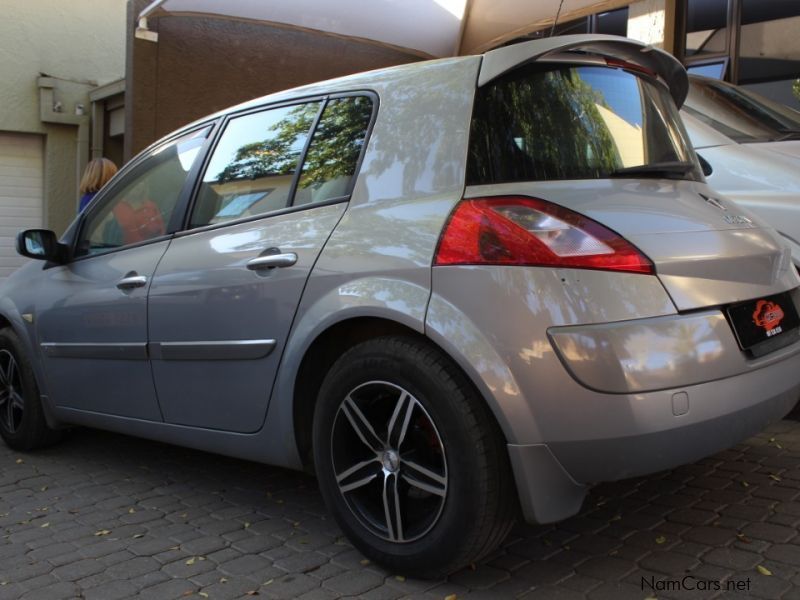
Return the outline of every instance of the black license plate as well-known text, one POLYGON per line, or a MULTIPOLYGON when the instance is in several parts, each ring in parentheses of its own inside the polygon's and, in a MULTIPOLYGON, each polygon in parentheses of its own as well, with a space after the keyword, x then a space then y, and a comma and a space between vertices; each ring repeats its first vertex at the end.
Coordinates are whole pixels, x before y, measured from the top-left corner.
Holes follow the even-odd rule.
POLYGON ((800 327, 800 316, 789 293, 784 293, 734 305, 727 308, 727 313, 741 349, 749 349, 765 341, 773 339, 777 336, 782 336, 800 327))

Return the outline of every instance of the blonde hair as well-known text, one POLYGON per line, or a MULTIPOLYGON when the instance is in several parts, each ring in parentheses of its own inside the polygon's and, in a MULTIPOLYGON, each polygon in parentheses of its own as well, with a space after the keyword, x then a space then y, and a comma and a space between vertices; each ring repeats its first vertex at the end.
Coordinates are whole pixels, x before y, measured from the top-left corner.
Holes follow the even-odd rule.
POLYGON ((102 188, 105 184, 117 172, 118 168, 112 161, 105 158, 99 158, 91 160, 87 165, 80 182, 79 190, 81 194, 96 192, 102 188))

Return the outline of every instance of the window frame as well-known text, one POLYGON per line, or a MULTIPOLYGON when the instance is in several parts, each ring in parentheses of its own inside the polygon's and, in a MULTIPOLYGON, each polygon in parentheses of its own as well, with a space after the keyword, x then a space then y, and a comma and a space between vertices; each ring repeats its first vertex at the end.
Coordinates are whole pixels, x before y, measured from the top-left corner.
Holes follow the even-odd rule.
POLYGON ((378 94, 370 89, 358 89, 349 91, 326 93, 288 99, 235 111, 224 115, 215 133, 213 143, 203 157, 201 166, 193 182, 190 199, 184 213, 180 229, 173 234, 177 237, 203 232, 254 221, 349 201, 352 195, 366 152, 369 141, 376 122, 380 103, 378 94), (315 117, 300 155, 288 194, 286 206, 280 209, 206 225, 191 227, 190 222, 191 216, 195 208, 202 183, 202 178, 224 133, 229 122, 234 119, 275 109, 304 104, 308 104, 320 101, 320 107, 315 117), (307 154, 321 118, 330 101, 344 98, 366 96, 372 101, 372 109, 361 150, 345 194, 324 201, 299 205, 294 204, 297 186, 306 160, 307 154))
POLYGON ((87 209, 79 215, 75 232, 69 244, 69 263, 105 256, 122 251, 169 239, 179 230, 193 183, 198 174, 198 170, 209 150, 209 146, 218 131, 221 118, 217 117, 174 133, 164 140, 160 140, 147 148, 122 168, 110 186, 105 187, 99 192, 97 200, 87 209), (132 179, 147 171, 143 169, 144 164, 158 152, 181 138, 206 129, 210 129, 191 168, 187 174, 169 221, 165 225, 166 229, 164 234, 138 242, 127 244, 98 253, 81 255, 77 255, 78 246, 85 232, 89 218, 105 208, 132 179))

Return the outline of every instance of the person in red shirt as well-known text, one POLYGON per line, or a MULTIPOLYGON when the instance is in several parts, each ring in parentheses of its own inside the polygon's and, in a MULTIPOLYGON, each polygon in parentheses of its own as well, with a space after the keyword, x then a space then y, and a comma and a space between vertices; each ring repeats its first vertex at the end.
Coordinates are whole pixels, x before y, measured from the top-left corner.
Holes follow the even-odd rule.
POLYGON ((122 232, 122 243, 126 245, 143 241, 165 234, 165 224, 160 210, 155 202, 148 197, 144 189, 135 190, 130 196, 116 205, 113 209, 113 214, 122 232))

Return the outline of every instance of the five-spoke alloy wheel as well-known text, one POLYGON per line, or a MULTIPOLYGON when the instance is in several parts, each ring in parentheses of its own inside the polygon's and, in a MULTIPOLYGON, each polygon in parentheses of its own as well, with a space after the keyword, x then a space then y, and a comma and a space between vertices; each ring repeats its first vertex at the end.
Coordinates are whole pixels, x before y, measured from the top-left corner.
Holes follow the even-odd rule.
POLYGON ((49 428, 44 416, 37 384, 30 363, 25 354, 20 340, 10 327, 0 329, 0 436, 11 447, 18 450, 29 450, 53 443, 60 438, 60 432, 49 428))
POLYGON ((346 535, 363 554, 401 575, 439 576, 484 557, 502 541, 512 525, 517 508, 504 439, 488 407, 457 366, 425 339, 401 335, 379 337, 357 344, 339 357, 325 376, 319 392, 313 420, 313 460, 324 500, 346 535))
POLYGON ((347 394, 340 404, 331 433, 331 454, 339 490, 351 511, 364 527, 386 540, 393 542, 410 542, 421 538, 435 525, 443 509, 448 492, 447 465, 443 443, 433 420, 417 399, 405 389, 386 381, 370 381, 360 385, 347 394))
POLYGON ((15 433, 21 425, 24 408, 24 401, 22 395, 22 386, 20 370, 14 357, 8 350, 0 349, 0 427, 11 433, 15 433))

